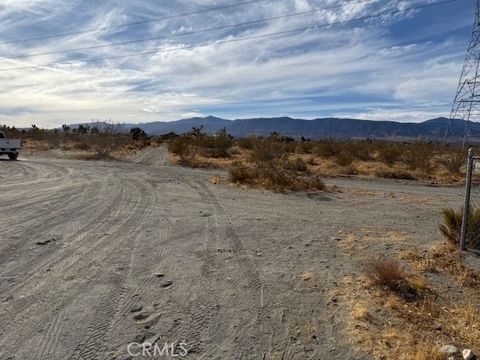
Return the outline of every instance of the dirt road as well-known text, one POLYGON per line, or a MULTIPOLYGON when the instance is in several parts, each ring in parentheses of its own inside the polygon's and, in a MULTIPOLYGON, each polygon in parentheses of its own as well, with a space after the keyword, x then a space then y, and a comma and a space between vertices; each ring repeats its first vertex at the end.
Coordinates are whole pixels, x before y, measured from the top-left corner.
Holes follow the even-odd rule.
MULTIPOLYGON (((330 181, 345 189, 339 193, 285 195, 211 184, 212 172, 168 166, 166 150, 160 148, 147 151, 127 161, 95 162, 35 157, 16 162, 0 161, 0 214, 2 221, 0 235, 0 359, 138 359, 142 343, 174 344, 185 343, 190 359, 366 359, 350 349, 342 332, 344 315, 329 293, 345 275, 358 270, 362 260, 346 254, 339 245, 339 235, 372 227, 379 231, 395 230, 413 235, 419 246, 439 237, 436 228, 441 207, 460 205, 462 190, 423 187, 390 182, 352 181, 330 181)), ((153 358, 168 358, 171 354, 165 354, 153 358)))

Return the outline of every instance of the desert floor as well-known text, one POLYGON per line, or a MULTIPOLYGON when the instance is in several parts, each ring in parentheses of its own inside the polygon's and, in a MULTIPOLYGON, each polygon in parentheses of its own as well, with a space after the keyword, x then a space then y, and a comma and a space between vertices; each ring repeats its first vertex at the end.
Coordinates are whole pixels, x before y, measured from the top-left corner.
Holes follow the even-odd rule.
POLYGON ((190 359, 368 359, 350 347, 344 324, 345 313, 331 294, 346 275, 360 271, 367 258, 391 254, 413 245, 420 248, 442 238, 437 228, 442 207, 460 207, 464 189, 457 187, 431 187, 397 181, 344 179, 328 180, 329 192, 282 194, 213 183, 209 180, 220 172, 170 166, 165 148, 147 150, 124 161, 103 162, 60 159, 46 156, 23 157, 19 162, 0 161, 0 359, 117 359, 142 358, 127 354, 128 343, 186 343, 190 359))

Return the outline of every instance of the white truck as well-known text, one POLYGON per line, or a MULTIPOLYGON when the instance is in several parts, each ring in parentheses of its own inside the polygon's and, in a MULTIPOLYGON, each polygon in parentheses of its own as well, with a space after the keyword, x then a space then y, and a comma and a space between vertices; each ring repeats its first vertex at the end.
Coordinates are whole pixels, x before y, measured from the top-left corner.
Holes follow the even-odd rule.
POLYGON ((8 155, 11 161, 12 160, 17 160, 19 153, 22 148, 22 141, 18 139, 7 139, 4 133, 0 131, 0 155, 8 155))

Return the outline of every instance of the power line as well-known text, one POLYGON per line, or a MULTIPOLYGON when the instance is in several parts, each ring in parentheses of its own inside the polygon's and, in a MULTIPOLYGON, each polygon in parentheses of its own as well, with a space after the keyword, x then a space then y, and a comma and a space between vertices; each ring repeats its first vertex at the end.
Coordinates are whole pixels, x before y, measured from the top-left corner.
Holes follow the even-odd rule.
MULTIPOLYGON (((165 39, 169 39, 182 36, 194 35, 207 32, 230 29, 251 25, 254 25, 266 22, 299 16, 313 14, 322 11, 329 10, 343 6, 342 4, 338 4, 321 8, 316 8, 312 10, 305 11, 282 15, 235 24, 229 25, 225 25, 216 27, 190 31, 168 35, 148 38, 138 39, 92 46, 61 50, 57 50, 46 52, 21 55, 1 57, 6 60, 11 59, 17 59, 34 57, 47 55, 96 49, 138 43, 165 39)), ((350 3, 367 3, 370 1, 353 1, 350 3)))
MULTIPOLYGON (((231 8, 243 6, 256 3, 269 1, 271 0, 250 0, 248 1, 240 2, 233 4, 210 7, 190 12, 179 13, 170 15, 125 23, 115 25, 112 27, 117 28, 138 25, 159 21, 172 19, 210 12, 229 9, 231 8)), ((74 35, 94 32, 111 29, 111 27, 105 27, 92 28, 83 30, 64 32, 57 33, 43 36, 19 39, 0 41, 0 44, 5 44, 27 42, 74 35)))
POLYGON ((400 10, 385 10, 376 14, 359 17, 350 19, 327 23, 322 23, 294 29, 265 34, 218 41, 214 42, 208 42, 203 44, 189 45, 181 47, 169 49, 159 49, 152 51, 143 52, 105 57, 81 60, 74 60, 62 62, 39 65, 31 65, 18 67, 4 68, 0 68, 0 72, 9 71, 29 69, 54 67, 60 65, 66 65, 78 63, 86 63, 95 62, 148 55, 198 48, 214 45, 238 42, 272 37, 300 32, 318 28, 349 23, 357 21, 363 21, 381 17, 385 15, 403 13, 413 10, 419 10, 436 6, 457 2, 461 0, 445 0, 439 2, 420 5, 400 10))

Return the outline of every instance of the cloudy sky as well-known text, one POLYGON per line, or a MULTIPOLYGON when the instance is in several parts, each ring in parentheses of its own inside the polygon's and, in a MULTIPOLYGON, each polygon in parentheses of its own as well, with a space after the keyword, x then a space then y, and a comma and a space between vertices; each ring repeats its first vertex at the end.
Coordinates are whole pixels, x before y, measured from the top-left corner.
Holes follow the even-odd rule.
POLYGON ((51 127, 69 123, 103 120, 130 122, 166 121, 195 116, 212 115, 228 118, 284 116, 311 118, 332 116, 405 121, 420 121, 439 116, 448 116, 473 22, 474 0, 459 0, 433 6, 423 7, 443 0, 256 0, 174 0, 170 1, 148 0, 0 0, 0 124, 51 127))

